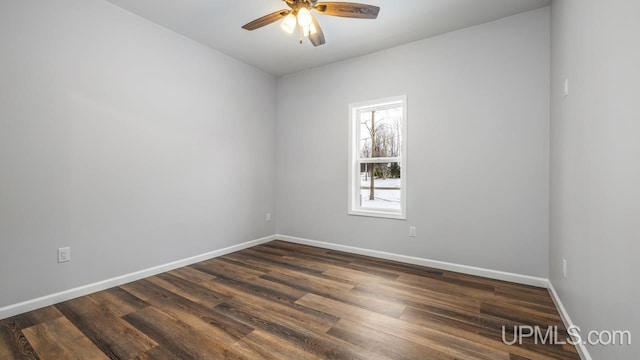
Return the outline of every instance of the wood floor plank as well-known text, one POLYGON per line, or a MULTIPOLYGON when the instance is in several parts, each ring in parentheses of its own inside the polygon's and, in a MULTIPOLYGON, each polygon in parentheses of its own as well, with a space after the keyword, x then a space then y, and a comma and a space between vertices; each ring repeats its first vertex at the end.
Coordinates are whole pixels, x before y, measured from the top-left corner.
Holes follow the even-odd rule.
POLYGON ((36 352, 44 358, 51 359, 94 359, 98 360, 110 358, 104 353, 81 332, 65 317, 60 318, 36 325, 22 330, 25 336, 36 352))
POLYGON ((515 321, 508 320, 477 312, 465 311, 424 304, 419 309, 412 307, 407 307, 400 317, 402 319, 417 317, 429 317, 435 321, 440 320, 448 324, 452 329, 465 328, 465 325, 469 325, 469 329, 475 329, 476 333, 492 338, 497 335, 501 335, 502 327, 511 330, 516 326, 522 325, 515 321))
POLYGON ((325 359, 334 359, 338 360, 345 359, 384 359, 388 360, 388 358, 379 355, 360 347, 330 336, 323 332, 313 332, 303 326, 290 322, 286 325, 281 324, 282 319, 281 314, 261 312, 245 304, 238 303, 234 304, 223 303, 216 307, 217 310, 246 324, 269 333, 286 341, 296 346, 304 351, 325 359))
POLYGON ((269 282, 264 282, 260 283, 255 281, 247 281, 243 279, 235 277, 234 278, 228 277, 217 269, 210 268, 203 264, 196 264, 192 266, 199 271, 211 274, 216 276, 215 284, 224 285, 232 288, 241 289, 245 292, 254 294, 254 295, 272 299, 287 303, 294 303, 300 296, 300 294, 306 294, 306 292, 297 291, 293 293, 292 292, 271 286, 269 282))
POLYGON ((520 308, 515 308, 512 306, 505 306, 500 304, 484 303, 481 306, 481 313, 492 315, 497 317, 514 321, 524 324, 545 326, 550 325, 555 325, 562 326, 562 321, 558 314, 554 314, 545 312, 541 312, 533 309, 520 308))
POLYGON ((437 269, 411 264, 405 263, 401 263, 391 260, 370 257, 363 255, 346 253, 332 250, 327 252, 326 256, 334 258, 347 260, 352 264, 359 264, 363 266, 369 266, 378 269, 384 269, 390 272, 397 273, 398 275, 407 274, 414 274, 414 275, 430 277, 443 275, 444 271, 437 269))
POLYGON ((255 353, 254 359, 283 360, 289 360, 293 359, 300 360, 320 360, 321 358, 313 354, 303 350, 280 338, 260 330, 256 330, 234 345, 234 349, 247 349, 255 353))
POLYGON ((63 316, 54 306, 48 306, 46 307, 29 312, 14 316, 11 320, 15 322, 17 326, 23 329, 45 322, 53 320, 63 316))
POLYGON ((331 265, 328 269, 323 272, 324 275, 326 275, 337 278, 341 278, 354 283, 370 283, 374 284, 378 282, 384 282, 393 281, 397 280, 399 275, 394 275, 393 279, 389 279, 388 277, 383 277, 363 271, 359 270, 331 265))
POLYGON ((322 271, 316 269, 293 263, 281 256, 253 249, 246 249, 248 250, 236 255, 242 257, 244 261, 263 267, 268 270, 279 269, 287 269, 298 273, 314 275, 319 275, 322 271))
POLYGON ((135 297, 118 287, 94 293, 88 296, 89 297, 109 310, 114 314, 118 316, 123 316, 132 312, 137 311, 149 305, 141 300, 135 297))
POLYGON ((401 302, 390 301, 387 299, 382 299, 375 295, 371 294, 354 292, 353 289, 349 291, 341 291, 330 294, 329 298, 381 314, 398 318, 406 308, 405 304, 401 302))
POLYGON ((334 325, 337 320, 335 316, 321 314, 312 309, 308 309, 302 306, 285 305, 272 301, 254 298, 247 301, 243 298, 241 301, 233 300, 226 302, 226 304, 240 308, 247 312, 254 314, 258 314, 262 318, 274 321, 281 325, 293 328, 303 328, 307 331, 311 331, 320 333, 324 333, 334 325))
POLYGON ((344 268, 355 270, 363 272, 383 278, 390 280, 396 280, 401 273, 390 270, 375 267, 375 265, 371 264, 360 264, 351 262, 353 263, 349 263, 341 265, 344 268))
POLYGON ((367 348, 377 353, 388 357, 392 359, 420 359, 441 360, 452 360, 457 358, 452 355, 426 347, 414 342, 380 331, 367 327, 346 319, 341 319, 328 333, 333 336, 363 347, 367 348))
POLYGON ((210 274, 199 271, 191 267, 188 266, 180 268, 167 272, 170 274, 192 282, 196 283, 200 285, 214 280, 215 276, 210 274))
MULTIPOLYGON (((349 266, 350 262, 344 259, 332 258, 326 256, 326 253, 319 253, 309 252, 301 250, 288 250, 285 256, 294 256, 297 258, 303 259, 315 262, 321 264, 333 264, 339 266, 349 266)), ((261 245, 264 246, 271 246, 271 243, 261 245)))
POLYGON ((0 322, 0 359, 6 360, 21 359, 40 359, 40 358, 31 345, 21 330, 18 324, 12 319, 6 319, 1 321, 0 322))
POLYGON ((254 330, 252 328, 216 312, 212 307, 203 305, 192 301, 146 280, 142 280, 122 286, 125 290, 146 301, 154 307, 162 310, 166 313, 184 322, 193 328, 208 336, 216 338, 228 343, 234 343, 254 330))
MULTIPOLYGON (((289 253, 286 256, 312 261, 318 264, 330 264, 345 268, 357 270, 382 277, 392 279, 396 279, 401 272, 391 270, 391 271, 384 270, 377 264, 371 261, 358 264, 353 261, 362 259, 371 260, 374 258, 366 256, 337 252, 320 248, 278 241, 273 241, 260 246, 281 249, 288 249, 289 253), (328 255, 330 252, 333 256, 328 255)), ((434 272, 441 275, 441 271, 429 269, 428 272, 434 272)), ((377 259, 384 262, 389 263, 387 260, 377 259)), ((397 265, 397 262, 389 262, 397 265)))
POLYGON ((256 278, 251 281, 252 284, 258 285, 262 287, 268 288, 277 292, 288 295, 286 296, 291 299, 296 299, 292 303, 296 300, 308 293, 303 290, 293 286, 290 284, 285 284, 280 282, 276 282, 261 278, 256 278))
POLYGON ((446 289, 443 291, 451 293, 456 290, 462 293, 472 291, 479 293, 488 293, 493 294, 495 291, 495 287, 487 284, 481 284, 476 282, 457 279, 439 275, 437 276, 420 276, 413 274, 403 274, 398 277, 397 282, 437 289, 446 289))
POLYGON ((243 266, 235 261, 230 261, 224 258, 215 258, 203 262, 206 266, 216 267, 220 271, 224 273, 228 276, 229 274, 233 274, 242 279, 250 279, 258 277, 266 273, 266 270, 262 270, 256 266, 243 266))
POLYGON ((201 360, 212 359, 243 359, 240 355, 232 350, 229 346, 204 335, 176 318, 168 315, 163 312, 152 307, 146 308, 124 316, 125 320, 137 328, 141 330, 157 342, 163 345, 167 350, 176 355, 177 358, 186 360, 197 359, 201 360))
MULTIPOLYGON (((399 319, 418 325, 446 333, 477 343, 481 343, 497 350, 504 351, 508 353, 527 357, 533 360, 542 360, 551 357, 557 357, 561 358, 566 355, 564 349, 560 346, 548 346, 543 349, 536 347, 534 343, 525 342, 522 346, 515 347, 507 345, 502 342, 502 328, 489 330, 488 328, 469 324, 465 322, 459 322, 450 318, 429 313, 419 310, 408 308, 399 319)), ((484 319, 478 315, 477 321, 481 323, 484 319)))
POLYGON ((518 284, 504 281, 454 272, 447 271, 443 273, 445 278, 449 278, 462 279, 471 282, 493 286, 495 289, 495 294, 503 298, 507 298, 515 300, 519 302, 526 302, 525 306, 530 306, 543 307, 554 312, 556 311, 555 305, 552 300, 547 289, 522 284, 518 284))
POLYGON ((507 360, 509 356, 508 352, 495 350, 483 344, 474 343, 449 334, 440 332, 432 329, 408 323, 398 319, 375 313, 313 294, 309 294, 297 301, 301 305, 310 307, 320 311, 330 311, 340 317, 374 329, 412 341, 435 350, 452 354, 461 359, 507 360))
POLYGON ((329 263, 321 261, 310 259, 299 255, 301 254, 286 254, 282 256, 282 261, 295 265, 306 268, 317 273, 322 273, 330 269, 336 267, 329 263))
POLYGON ((180 358, 176 354, 170 351, 164 346, 158 346, 145 352, 140 354, 130 360, 175 360, 180 358))
POLYGON ((168 273, 164 273, 144 279, 147 281, 169 290, 186 298, 197 303, 209 306, 214 306, 224 301, 228 297, 225 295, 220 293, 168 273))
POLYGON ((56 307, 64 316, 105 354, 113 359, 129 359, 138 355, 158 345, 157 343, 110 311, 107 307, 96 302, 92 298, 87 296, 74 299, 56 305, 56 307))
POLYGON ((284 324, 293 324, 293 326, 303 326, 310 330, 321 332, 327 331, 338 319, 337 317, 300 306, 292 302, 292 303, 276 301, 272 298, 266 298, 244 290, 242 286, 231 286, 224 284, 217 283, 209 285, 214 288, 233 296, 224 303, 239 306, 243 304, 258 313, 271 314, 276 317, 284 324))
POLYGON ((401 303, 419 308, 425 303, 432 305, 436 305, 445 308, 451 308, 469 311, 480 311, 482 302, 476 299, 467 298, 444 293, 425 288, 421 288, 402 284, 358 284, 353 291, 360 291, 365 293, 374 294, 382 298, 401 303))
POLYGON ((301 273, 297 273, 288 269, 275 269, 260 277, 264 279, 285 284, 290 284, 300 289, 302 289, 308 292, 315 291, 322 293, 328 293, 345 290, 347 291, 352 289, 354 285, 319 276, 315 276, 301 273))
POLYGON ((290 284, 295 287, 308 293, 311 292, 329 298, 341 301, 370 310, 384 314, 398 317, 405 307, 404 304, 386 299, 382 299, 376 296, 366 295, 356 295, 352 292, 353 286, 345 283, 337 282, 333 279, 316 276, 310 276, 306 274, 292 274, 288 269, 281 271, 273 271, 260 278, 283 284, 290 284))
POLYGON ((522 286, 518 287, 511 285, 500 284, 495 286, 496 294, 499 295, 533 303, 544 305, 552 309, 555 307, 554 303, 546 289, 522 286))
POLYGON ((280 241, 267 243, 181 268, 0 321, 0 359, 127 359, 131 360, 198 359, 318 359, 495 360, 580 360, 575 346, 541 344, 525 338, 521 344, 507 345, 502 342, 502 330, 511 331, 521 325, 558 326, 559 338, 565 338, 566 332, 554 303, 546 289, 354 254, 280 241))

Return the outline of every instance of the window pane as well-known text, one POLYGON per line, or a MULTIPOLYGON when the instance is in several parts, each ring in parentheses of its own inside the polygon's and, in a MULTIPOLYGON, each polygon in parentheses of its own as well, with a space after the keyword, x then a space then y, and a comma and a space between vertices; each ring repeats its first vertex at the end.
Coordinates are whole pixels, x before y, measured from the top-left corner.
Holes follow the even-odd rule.
POLYGON ((401 131, 402 127, 402 105, 380 110, 362 111, 358 113, 360 126, 359 131, 360 136, 359 153, 359 158, 392 157, 400 157, 401 153, 402 135, 401 131))
POLYGON ((401 211, 401 172, 400 163, 396 162, 390 163, 361 163, 360 168, 360 204, 361 208, 370 208, 401 211))

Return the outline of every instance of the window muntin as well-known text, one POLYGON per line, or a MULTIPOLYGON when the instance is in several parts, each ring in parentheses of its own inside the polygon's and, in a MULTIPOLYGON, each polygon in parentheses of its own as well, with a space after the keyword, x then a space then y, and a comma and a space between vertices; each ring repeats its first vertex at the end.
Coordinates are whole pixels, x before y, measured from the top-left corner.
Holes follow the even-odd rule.
POLYGON ((366 102, 350 105, 350 133, 349 214, 405 219, 406 197, 406 96, 366 102))

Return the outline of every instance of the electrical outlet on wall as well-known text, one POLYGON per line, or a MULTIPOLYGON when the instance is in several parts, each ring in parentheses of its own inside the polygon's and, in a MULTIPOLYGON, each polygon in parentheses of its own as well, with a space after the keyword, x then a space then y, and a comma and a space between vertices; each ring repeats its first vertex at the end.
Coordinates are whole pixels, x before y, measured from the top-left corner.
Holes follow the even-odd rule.
POLYGON ((267 212, 265 218, 266 222, 270 222, 271 220, 271 213, 269 212, 267 212))
POLYGON ((566 278, 567 276, 567 261, 566 259, 562 259, 562 269, 563 277, 566 278))
POLYGON ((71 254, 70 247, 66 247, 62 248, 58 248, 58 263, 67 262, 69 262, 71 259, 71 254))
POLYGON ((416 227, 414 226, 410 226, 409 229, 409 237, 416 237, 416 227))

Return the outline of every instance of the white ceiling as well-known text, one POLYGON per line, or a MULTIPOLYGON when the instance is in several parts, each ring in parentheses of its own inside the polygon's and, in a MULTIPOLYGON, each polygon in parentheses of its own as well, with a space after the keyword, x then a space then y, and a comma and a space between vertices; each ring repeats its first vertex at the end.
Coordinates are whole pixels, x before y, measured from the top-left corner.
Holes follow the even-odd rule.
POLYGON ((370 20, 333 17, 314 13, 324 32, 327 44, 315 48, 306 40, 299 45, 299 35, 290 35, 281 30, 278 22, 253 31, 241 29, 244 24, 269 13, 288 8, 284 1, 277 0, 106 0, 114 4, 212 48, 278 76, 373 52, 451 31, 497 19, 548 5, 551 0, 357 0, 353 1, 380 6, 378 19, 370 20))

